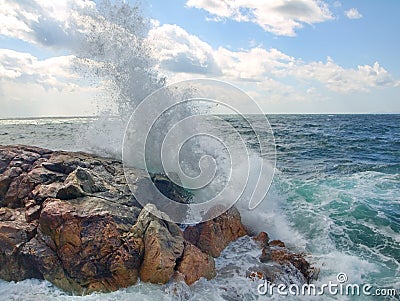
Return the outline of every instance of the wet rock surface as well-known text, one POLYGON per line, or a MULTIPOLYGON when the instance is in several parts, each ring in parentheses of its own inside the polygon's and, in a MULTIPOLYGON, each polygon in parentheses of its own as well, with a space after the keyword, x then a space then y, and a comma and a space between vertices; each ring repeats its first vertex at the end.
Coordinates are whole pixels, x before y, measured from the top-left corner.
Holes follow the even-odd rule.
POLYGON ((235 207, 231 207, 230 209, 221 215, 211 220, 192 226, 187 227, 184 232, 184 238, 196 246, 203 252, 214 257, 219 257, 221 253, 229 243, 247 234, 246 230, 241 222, 241 218, 239 212, 235 207))
POLYGON ((309 283, 318 278, 319 270, 312 266, 306 259, 307 255, 303 253, 296 252, 286 247, 285 243, 279 240, 275 240, 269 241, 269 237, 267 233, 261 232, 256 236, 253 239, 261 250, 261 253, 258 264, 249 268, 246 273, 249 278, 265 279, 271 282, 271 283, 282 282, 286 284, 295 283, 309 283))
MULTIPOLYGON (((17 281, 29 278, 45 279, 67 291, 80 294, 98 291, 112 291, 135 284, 139 278, 144 282, 167 283, 179 269, 183 280, 190 284, 202 277, 209 279, 215 275, 214 259, 203 253, 197 248, 185 242, 181 229, 175 224, 156 217, 151 213, 158 209, 149 204, 143 209, 133 197, 126 182, 121 162, 112 159, 102 158, 84 153, 53 151, 40 148, 24 146, 0 146, 0 278, 10 281, 17 281)), ((173 188, 161 175, 156 180, 173 192, 173 188)), ((172 195, 178 197, 183 193, 179 190, 172 195)), ((144 172, 138 170, 138 181, 144 172)))
MULTIPOLYGON (((178 225, 156 216, 164 216, 154 205, 147 204, 143 209, 133 196, 126 182, 121 161, 78 152, 63 152, 27 146, 0 146, 0 278, 9 281, 18 281, 29 278, 45 279, 66 291, 79 294, 85 294, 97 291, 107 292, 135 284, 138 280, 160 284, 178 280, 190 285, 201 278, 212 279, 216 274, 214 257, 218 257, 228 244, 247 233, 241 222, 240 213, 233 207, 221 216, 200 224, 187 227, 183 233, 178 225)), ((274 262, 283 266, 291 264, 299 273, 306 273, 309 267, 308 262, 287 252, 279 244, 273 245, 266 234, 260 236, 260 247, 264 249, 265 257, 259 264, 274 262)), ((156 184, 175 201, 187 202, 189 195, 173 186, 164 176, 152 176, 156 184)), ((141 170, 131 170, 139 183, 147 175, 141 170)), ((269 275, 275 271, 268 269, 269 275)))

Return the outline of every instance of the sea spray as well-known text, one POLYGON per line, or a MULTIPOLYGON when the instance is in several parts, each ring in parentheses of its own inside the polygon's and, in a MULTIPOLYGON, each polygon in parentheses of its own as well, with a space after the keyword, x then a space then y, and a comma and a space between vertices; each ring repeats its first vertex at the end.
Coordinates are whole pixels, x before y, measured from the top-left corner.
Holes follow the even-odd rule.
POLYGON ((109 99, 105 103, 99 104, 99 119, 86 128, 82 128, 83 133, 80 137, 80 143, 87 146, 88 150, 100 154, 121 158, 121 151, 124 129, 128 119, 135 107, 148 95, 165 84, 165 78, 156 71, 154 59, 150 56, 151 46, 147 40, 147 35, 150 25, 148 19, 144 18, 139 4, 132 5, 121 1, 102 1, 95 5, 79 10, 71 18, 71 22, 80 34, 79 44, 71 49, 76 56, 75 69, 81 74, 83 78, 97 88, 99 93, 103 95, 99 99, 109 99))
POLYGON ((207 79, 193 79, 172 84, 156 91, 143 100, 134 111, 129 121, 125 134, 123 148, 123 159, 126 178, 136 199, 144 206, 150 201, 167 214, 173 222, 189 224, 208 220, 218 216, 227 210, 243 197, 246 201, 248 209, 254 209, 264 200, 272 180, 275 160, 275 148, 273 134, 265 115, 260 115, 259 119, 253 120, 241 114, 240 110, 229 103, 233 99, 239 100, 247 109, 260 110, 254 100, 241 90, 225 82, 207 79), (178 184, 194 193, 191 204, 178 203, 159 192, 156 186, 149 181, 138 186, 130 168, 138 168, 152 172, 160 170, 178 184), (232 111, 242 118, 249 127, 255 138, 260 160, 250 160, 250 149, 242 137, 242 133, 221 117, 209 114, 202 114, 189 109, 194 103, 199 105, 203 103, 218 104, 232 111), (185 95, 185 91, 190 91, 189 98, 185 95), (177 175, 176 181, 171 175, 177 175), (225 132, 220 132, 223 125, 225 132))
MULTIPOLYGON (((124 132, 124 128, 142 133, 145 124, 151 121, 151 130, 147 135, 146 145, 145 164, 134 158, 130 158, 130 164, 153 173, 163 173, 192 192, 194 203, 206 202, 216 197, 225 189, 225 197, 220 197, 218 202, 228 208, 242 195, 240 182, 247 181, 248 169, 258 168, 263 165, 243 167, 243 170, 232 169, 231 155, 235 152, 242 162, 247 162, 248 153, 244 147, 240 152, 236 147, 232 147, 232 142, 237 143, 240 139, 230 141, 231 145, 228 149, 220 143, 214 129, 207 128, 207 122, 198 119, 209 109, 217 104, 201 100, 200 89, 187 85, 183 88, 169 87, 159 90, 166 84, 166 78, 160 75, 156 69, 155 59, 151 54, 151 43, 147 37, 150 24, 142 15, 139 6, 120 2, 103 1, 95 6, 82 10, 80 16, 74 16, 76 26, 81 34, 80 45, 76 52, 76 68, 89 79, 97 79, 98 85, 102 85, 110 95, 109 109, 115 108, 115 111, 101 112, 100 118, 85 129, 81 139, 87 150, 104 155, 120 158, 124 132), (162 91, 162 95, 150 106, 141 111, 141 122, 135 124, 133 130, 127 121, 144 100, 157 91, 162 91), (160 155, 166 137, 172 138, 172 145, 179 145, 179 149, 165 146, 162 161, 160 155), (152 121, 151 117, 161 104, 169 109, 152 121), (207 188, 199 191, 200 177, 211 179, 207 188), (198 116, 197 120, 191 119, 190 126, 181 127, 176 126, 192 116, 198 116), (182 102, 177 106, 173 106, 180 99, 191 100, 182 102), (170 162, 175 162, 175 166, 165 166, 170 162), (232 172, 238 174, 231 181, 232 172), (195 93, 198 99, 192 99, 195 93), (174 179, 173 175, 178 175, 178 179, 174 179)), ((260 185, 253 185, 246 194, 249 205, 252 198, 257 200, 252 206, 256 205, 261 201, 271 182, 273 169, 269 176, 259 176, 260 185), (260 196, 253 197, 254 192, 260 196)), ((231 95, 229 91, 220 91, 218 95, 214 95, 215 99, 222 98, 226 104, 233 99, 240 102, 243 97, 236 92, 231 95)), ((132 141, 133 157, 145 155, 135 145, 136 141, 132 141)), ((262 111, 257 106, 253 112, 262 111)), ((238 114, 242 113, 236 110, 230 112, 238 114)), ((263 172, 261 167, 258 173, 263 172)), ((202 214, 207 213, 202 209, 202 214)))

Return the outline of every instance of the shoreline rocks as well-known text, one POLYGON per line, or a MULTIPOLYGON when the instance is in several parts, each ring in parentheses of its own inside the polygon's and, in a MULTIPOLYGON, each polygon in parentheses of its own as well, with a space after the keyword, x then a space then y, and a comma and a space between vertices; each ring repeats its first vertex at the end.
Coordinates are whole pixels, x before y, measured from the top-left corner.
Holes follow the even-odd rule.
MULTIPOLYGON (((202 278, 211 279, 216 276, 214 257, 218 257, 229 243, 247 234, 237 209, 233 207, 219 217, 194 226, 189 226, 183 231, 175 224, 159 218, 160 214, 153 214, 157 208, 150 204, 142 208, 133 196, 126 182, 121 161, 78 152, 53 151, 32 146, 0 146, 0 278, 9 281, 18 281, 29 278, 45 279, 64 290, 76 294, 86 294, 97 291, 108 292, 133 285, 139 280, 162 285, 177 278, 189 285, 202 278)), ((181 202, 187 200, 187 196, 164 177, 155 175, 154 180, 171 198, 181 202)), ((307 268, 306 262, 273 249, 265 260, 272 260, 285 264, 289 262, 301 271, 307 268)), ((267 248, 276 248, 265 236, 263 247, 267 256, 267 248)), ((139 182, 144 175, 143 171, 131 170, 139 182)))
POLYGON ((203 252, 214 257, 219 257, 221 253, 229 243, 247 234, 247 232, 241 222, 240 213, 235 207, 232 207, 221 215, 211 220, 192 226, 188 226, 183 233, 185 239, 195 245, 203 252))
POLYGON ((253 239, 261 250, 261 254, 259 258, 259 264, 248 269, 247 274, 248 277, 254 279, 266 279, 272 283, 276 281, 284 272, 289 273, 290 277, 298 279, 301 283, 305 283, 309 284, 312 280, 316 280, 320 271, 312 266, 306 259, 306 254, 302 253, 297 253, 292 251, 286 247, 285 243, 279 240, 275 240, 269 241, 269 235, 265 232, 261 232, 256 236, 253 239))

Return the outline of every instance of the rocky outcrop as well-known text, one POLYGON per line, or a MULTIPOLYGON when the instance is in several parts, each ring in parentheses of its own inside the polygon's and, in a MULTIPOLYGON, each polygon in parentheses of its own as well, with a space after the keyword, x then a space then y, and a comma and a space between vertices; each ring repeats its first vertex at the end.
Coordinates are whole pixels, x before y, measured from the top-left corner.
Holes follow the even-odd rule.
POLYGON ((211 279, 215 277, 216 273, 215 268, 215 263, 213 257, 204 253, 199 249, 195 246, 189 242, 185 241, 185 245, 182 258, 177 266, 177 270, 184 276, 184 280, 187 284, 191 284, 198 280, 199 278, 203 277, 207 279, 211 279))
POLYGON ((187 227, 184 232, 184 238, 200 249, 201 251, 214 257, 220 256, 221 251, 231 242, 242 236, 246 235, 247 233, 241 221, 240 215, 238 211, 235 207, 231 207, 230 209, 221 215, 211 220, 192 226, 187 227))
POLYGON ((170 280, 174 273, 177 259, 181 257, 184 249, 183 238, 180 228, 177 225, 158 218, 154 215, 157 209, 152 205, 146 205, 145 210, 142 210, 136 223, 131 230, 132 236, 143 240, 144 242, 145 253, 142 265, 140 269, 140 277, 142 281, 162 284, 166 283, 170 280))
POLYGON ((303 253, 298 253, 293 251, 286 247, 285 243, 279 240, 275 240, 269 241, 269 237, 267 233, 261 231, 257 236, 253 237, 254 240, 261 249, 261 254, 259 258, 260 263, 256 266, 251 267, 247 272, 247 276, 251 278, 266 279, 271 282, 282 282, 282 275, 285 275, 290 280, 295 283, 309 283, 318 277, 319 270, 311 266, 311 265, 306 259, 306 255, 303 253))
MULTIPOLYGON (((158 209, 151 205, 142 208, 133 197, 126 182, 121 162, 112 159, 102 158, 84 153, 56 152, 40 148, 23 146, 0 146, 0 279, 17 281, 29 278, 46 279, 64 290, 80 294, 96 291, 110 291, 135 284, 137 280, 155 283, 166 283, 178 273, 189 285, 202 277, 209 279, 215 275, 215 264, 212 258, 185 240, 182 232, 178 225, 156 217, 153 213, 158 209)), ((181 201, 185 198, 184 191, 178 189, 174 192, 174 184, 168 183, 167 178, 160 175, 153 177, 156 185, 171 197, 181 201)), ((142 171, 137 171, 138 182, 144 174, 142 171)))
POLYGON ((75 207, 68 203, 57 199, 47 199, 43 204, 43 208, 39 220, 39 229, 46 239, 48 245, 57 255, 63 268, 71 280, 79 284, 83 291, 89 292, 96 291, 110 291, 136 283, 144 249, 142 240, 121 237, 117 226, 110 216, 93 214, 89 215, 78 213, 75 207))
MULTIPOLYGON (((112 291, 135 284, 138 280, 159 284, 175 281, 182 281, 189 285, 201 278, 212 279, 216 274, 214 257, 218 257, 228 244, 247 233, 241 222, 240 213, 233 207, 223 214, 209 221, 188 227, 183 231, 155 206, 148 204, 143 209, 133 196, 127 184, 121 161, 78 152, 65 152, 25 146, 0 146, 0 278, 10 281, 17 281, 29 278, 45 279, 68 292, 83 294, 99 291, 112 291)), ((270 242, 267 233, 261 233, 256 239, 262 251, 259 264, 255 269, 260 277, 272 279, 279 273, 285 273, 290 267, 294 274, 310 280, 312 270, 303 255, 290 252, 281 241, 270 242)), ((140 189, 134 193, 146 193, 145 186, 138 185, 150 178, 162 193, 179 202, 189 202, 191 195, 171 182, 163 175, 149 175, 142 170, 128 169, 136 182, 131 186, 140 189)))

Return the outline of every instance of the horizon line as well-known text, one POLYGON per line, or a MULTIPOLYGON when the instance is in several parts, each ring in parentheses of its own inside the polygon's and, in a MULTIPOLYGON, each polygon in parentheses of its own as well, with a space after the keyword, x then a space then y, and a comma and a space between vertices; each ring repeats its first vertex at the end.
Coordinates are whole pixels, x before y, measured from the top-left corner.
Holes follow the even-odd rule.
MULTIPOLYGON (((255 113, 244 113, 240 115, 400 115, 400 112, 342 112, 335 112, 337 113, 329 112, 325 112, 321 113, 317 112, 306 113, 302 112, 290 113, 278 112, 280 113, 267 113, 263 114, 255 113)), ((0 117, 0 120, 18 120, 41 119, 58 119, 81 118, 97 118, 103 115, 72 115, 70 116, 33 116, 17 117, 19 116, 13 117, 0 117)), ((229 113, 215 113, 209 115, 239 115, 241 114, 229 113)), ((109 115, 109 117, 113 117, 117 118, 121 116, 115 115, 109 115)))

